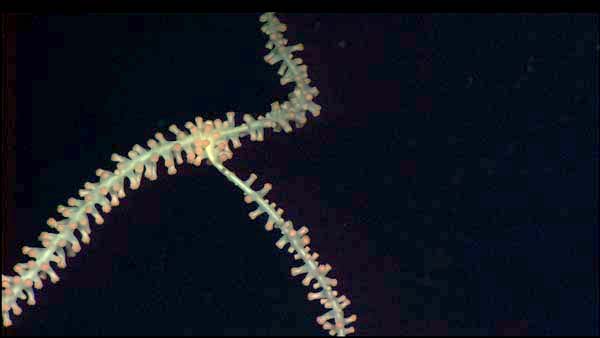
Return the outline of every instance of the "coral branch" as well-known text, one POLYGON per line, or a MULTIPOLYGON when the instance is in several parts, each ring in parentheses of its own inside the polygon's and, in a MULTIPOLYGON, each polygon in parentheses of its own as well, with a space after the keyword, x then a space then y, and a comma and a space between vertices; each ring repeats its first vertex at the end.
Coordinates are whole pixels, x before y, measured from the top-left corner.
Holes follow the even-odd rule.
POLYGON ((281 62, 278 73, 281 77, 281 84, 295 83, 295 87, 288 96, 289 100, 282 103, 272 102, 270 111, 255 118, 247 113, 242 116, 244 123, 235 126, 235 112, 227 112, 225 122, 219 119, 206 121, 201 117, 185 123, 183 130, 172 124, 168 129, 174 139, 169 140, 160 132, 146 142, 146 147, 137 144, 125 155, 113 154, 110 159, 117 164, 113 171, 102 169, 96 169, 97 183, 86 182, 76 197, 69 198, 66 205, 59 205, 56 210, 62 215, 62 219, 48 218, 47 225, 56 232, 42 232, 38 238, 42 247, 24 246, 21 251, 31 259, 13 266, 17 276, 2 276, 2 317, 4 326, 12 326, 11 313, 17 316, 23 312, 16 300, 25 300, 30 306, 36 303, 34 289, 41 289, 46 278, 56 284, 60 279, 53 267, 65 268, 67 264, 66 256, 72 257, 82 250, 80 241, 86 244, 90 242, 90 215, 96 224, 104 224, 104 219, 100 212, 108 213, 126 197, 125 185, 128 180, 130 190, 138 190, 144 177, 151 181, 158 179, 157 164, 162 159, 169 175, 176 175, 178 166, 186 162, 199 167, 203 162, 216 168, 230 181, 243 191, 245 203, 256 203, 257 208, 248 214, 252 220, 264 214, 269 215, 264 226, 267 231, 280 230, 281 236, 276 244, 279 249, 285 249, 303 264, 291 269, 292 276, 305 275, 302 284, 312 287, 319 292, 309 292, 307 298, 311 300, 319 300, 329 311, 317 318, 317 322, 332 335, 342 336, 354 332, 354 328, 346 326, 356 320, 356 315, 344 318, 344 310, 351 302, 332 288, 337 285, 337 280, 326 276, 332 268, 317 261, 319 254, 310 252, 308 230, 306 225, 296 230, 292 222, 281 217, 284 211, 265 198, 273 186, 267 182, 259 191, 251 188, 257 177, 254 173, 244 182, 222 164, 234 156, 229 144, 235 149, 241 148, 241 138, 248 136, 251 141, 263 142, 265 128, 288 133, 293 131, 291 121, 297 128, 305 126, 307 110, 315 117, 320 114, 321 107, 312 101, 318 94, 317 88, 311 86, 306 67, 301 58, 294 58, 293 53, 304 49, 302 44, 288 46, 282 34, 287 28, 271 13, 266 13, 259 18, 264 23, 261 29, 270 38, 266 46, 270 50, 264 60, 272 65, 281 62))
POLYGON ((183 164, 184 153, 188 163, 200 166, 203 160, 208 159, 207 164, 220 163, 232 158, 233 154, 228 145, 229 140, 236 148, 241 146, 239 138, 252 135, 251 131, 269 127, 273 124, 266 119, 255 120, 235 128, 234 112, 228 112, 228 121, 204 121, 201 117, 197 117, 194 122, 185 122, 188 132, 181 130, 174 125, 169 126, 170 132, 175 136, 175 140, 168 141, 162 133, 156 133, 153 139, 147 141, 148 149, 137 144, 124 156, 115 153, 110 157, 116 163, 116 169, 112 171, 97 168, 96 173, 99 179, 96 183, 86 182, 79 192, 80 199, 73 197, 68 199, 67 206, 59 205, 56 210, 62 215, 63 219, 48 218, 47 225, 58 232, 54 233, 42 232, 38 238, 42 246, 38 248, 23 247, 23 253, 34 259, 24 263, 16 264, 13 269, 19 275, 15 277, 2 276, 3 295, 2 300, 2 313, 4 327, 13 324, 8 313, 12 310, 15 315, 19 315, 21 311, 16 302, 17 298, 34 300, 33 287, 40 290, 43 286, 43 280, 49 277, 52 283, 59 282, 59 277, 49 263, 54 263, 60 268, 66 268, 66 256, 73 257, 81 250, 81 245, 76 235, 77 231, 84 245, 89 243, 91 231, 89 216, 91 216, 96 224, 104 224, 104 219, 97 208, 106 214, 120 204, 120 200, 126 197, 125 186, 125 179, 129 180, 129 188, 135 190, 139 188, 144 177, 152 181, 157 179, 157 163, 162 159, 169 175, 173 175, 177 172, 176 165, 183 164))
POLYGON ((355 332, 355 328, 346 326, 357 319, 356 315, 345 318, 343 310, 350 304, 350 300, 344 295, 338 297, 338 292, 333 289, 338 284, 337 280, 326 276, 333 268, 328 264, 322 264, 317 261, 319 255, 315 252, 311 252, 310 243, 310 237, 306 235, 309 229, 304 225, 296 231, 292 221, 286 220, 282 217, 284 211, 280 208, 276 209, 277 205, 264 197, 272 188, 271 183, 265 183, 261 190, 253 190, 252 186, 258 177, 253 172, 247 180, 243 181, 220 163, 214 166, 218 170, 244 193, 244 202, 249 203, 256 203, 257 208, 248 215, 253 220, 265 212, 268 216, 265 226, 266 231, 270 231, 276 228, 281 231, 281 236, 275 245, 280 249, 284 249, 288 245, 287 251, 294 256, 294 260, 301 260, 303 264, 291 269, 291 276, 306 275, 301 283, 309 288, 312 282, 312 287, 320 292, 308 292, 308 300, 319 300, 324 307, 331 310, 321 316, 317 317, 317 322, 332 335, 343 336, 355 332), (334 319, 333 323, 328 320, 334 319))

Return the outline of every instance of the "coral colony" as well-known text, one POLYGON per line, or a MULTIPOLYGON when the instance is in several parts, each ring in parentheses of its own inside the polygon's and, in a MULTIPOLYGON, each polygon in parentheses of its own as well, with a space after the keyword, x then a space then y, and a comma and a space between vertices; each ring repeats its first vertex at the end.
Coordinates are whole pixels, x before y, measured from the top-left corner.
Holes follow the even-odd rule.
POLYGON ((306 113, 310 112, 314 118, 320 114, 321 107, 312 101, 318 94, 318 89, 310 85, 306 66, 300 58, 295 58, 292 53, 303 50, 303 44, 288 46, 282 34, 287 29, 272 12, 260 15, 261 30, 268 36, 266 62, 271 65, 281 62, 278 72, 281 84, 295 83, 295 87, 284 103, 275 102, 271 104, 271 111, 255 118, 248 114, 243 115, 244 124, 236 125, 234 112, 227 112, 225 121, 218 119, 205 121, 202 117, 196 117, 194 122, 185 122, 185 131, 172 124, 168 129, 175 140, 170 140, 161 133, 156 133, 153 139, 148 140, 145 147, 135 144, 126 157, 114 153, 111 158, 117 164, 114 171, 96 169, 97 183, 86 182, 79 192, 79 198, 69 197, 66 206, 60 204, 57 209, 63 219, 48 218, 47 225, 57 232, 42 232, 39 237, 42 247, 23 246, 22 252, 31 258, 28 262, 16 264, 13 268, 17 275, 11 276, 2 275, 2 314, 4 326, 12 326, 11 312, 17 316, 23 312, 16 299, 26 300, 28 305, 35 305, 34 289, 42 289, 44 280, 49 278, 52 283, 60 281, 54 267, 66 268, 66 256, 73 257, 81 250, 80 242, 89 243, 90 225, 89 214, 97 225, 105 222, 97 207, 107 214, 125 197, 125 179, 129 181, 129 188, 133 190, 139 189, 143 176, 150 180, 157 180, 157 164, 162 157, 169 175, 177 174, 176 165, 187 162, 199 167, 203 161, 215 168, 243 192, 245 203, 256 203, 256 209, 248 214, 252 220, 266 214, 265 230, 270 231, 277 229, 282 234, 275 246, 289 252, 301 264, 291 269, 291 276, 305 275, 302 284, 315 290, 307 295, 308 300, 318 300, 328 310, 315 320, 331 335, 343 336, 355 332, 354 327, 347 326, 358 319, 356 315, 345 317, 344 310, 351 302, 348 298, 334 290, 338 280, 326 276, 333 267, 318 261, 319 255, 309 247, 308 227, 304 226, 296 229, 292 221, 283 218, 283 210, 264 197, 272 188, 271 183, 265 183, 261 189, 251 188, 257 177, 253 172, 245 181, 224 166, 224 162, 232 158, 233 150, 241 147, 240 139, 249 135, 251 141, 263 141, 265 128, 288 133, 293 131, 291 121, 298 129, 307 123, 306 113))

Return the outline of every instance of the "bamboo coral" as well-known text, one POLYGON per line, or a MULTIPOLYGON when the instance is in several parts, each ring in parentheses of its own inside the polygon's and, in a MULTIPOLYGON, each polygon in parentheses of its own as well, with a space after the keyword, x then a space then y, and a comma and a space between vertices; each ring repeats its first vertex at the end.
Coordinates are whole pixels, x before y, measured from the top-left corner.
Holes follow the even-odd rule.
POLYGON ((157 179, 157 163, 162 160, 169 176, 177 174, 177 166, 185 162, 198 166, 204 163, 215 168, 244 193, 244 202, 256 204, 256 209, 248 214, 252 220, 264 215, 268 216, 264 226, 267 231, 278 230, 282 233, 275 245, 281 249, 286 248, 302 264, 291 269, 292 276, 304 275, 302 283, 316 290, 307 294, 308 300, 318 300, 328 311, 317 318, 317 322, 332 335, 343 336, 354 332, 354 328, 348 325, 356 320, 356 315, 345 317, 344 310, 350 303, 348 298, 334 290, 338 280, 327 276, 332 266, 318 262, 319 255, 309 247, 310 239, 306 225, 296 230, 292 221, 282 218, 284 211, 273 202, 265 198, 273 186, 268 182, 255 191, 252 187, 258 177, 253 173, 244 181, 224 166, 225 162, 233 157, 233 150, 241 147, 241 138, 249 136, 250 140, 260 142, 264 141, 265 129, 288 133, 293 130, 292 125, 299 129, 307 122, 306 113, 310 112, 314 118, 320 114, 321 107, 313 101, 319 93, 316 87, 311 86, 306 66, 300 58, 295 58, 293 53, 304 49, 302 44, 288 46, 288 41, 283 37, 286 27, 272 12, 261 15, 262 30, 269 38, 266 46, 269 51, 264 60, 271 65, 281 63, 278 71, 282 85, 293 83, 295 87, 284 103, 272 102, 270 111, 255 118, 249 114, 242 114, 243 123, 236 125, 235 112, 227 112, 225 119, 205 120, 199 116, 185 123, 183 130, 172 124, 168 129, 172 139, 168 139, 163 133, 157 133, 143 145, 135 144, 126 156, 113 154, 111 160, 117 163, 113 171, 102 169, 96 169, 97 182, 86 182, 76 197, 69 198, 66 205, 59 205, 57 209, 63 219, 48 218, 47 225, 56 232, 42 232, 39 237, 42 247, 23 247, 22 252, 31 258, 28 262, 16 264, 14 268, 15 276, 2 276, 2 314, 4 327, 12 325, 11 313, 17 316, 23 312, 16 300, 26 300, 28 305, 36 304, 34 289, 42 289, 44 280, 49 278, 52 283, 57 283, 60 279, 53 266, 65 269, 67 262, 66 257, 73 257, 82 249, 80 241, 86 244, 90 241, 90 215, 96 224, 104 224, 102 213, 108 213, 126 197, 126 182, 132 191, 138 189, 144 177, 152 181, 157 179))

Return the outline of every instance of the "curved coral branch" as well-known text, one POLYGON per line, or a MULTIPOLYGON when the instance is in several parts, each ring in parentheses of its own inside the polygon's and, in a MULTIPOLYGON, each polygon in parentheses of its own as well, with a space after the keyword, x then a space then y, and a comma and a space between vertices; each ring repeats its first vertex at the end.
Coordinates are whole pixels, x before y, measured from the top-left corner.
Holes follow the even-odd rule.
POLYGON ((200 166, 204 159, 210 165, 212 161, 220 163, 233 157, 233 153, 227 144, 230 140, 235 148, 242 146, 238 138, 250 135, 253 140, 262 141, 263 129, 272 127, 274 123, 261 117, 257 120, 245 118, 249 122, 235 127, 234 112, 227 112, 227 120, 204 121, 202 117, 196 117, 195 122, 185 122, 186 132, 171 124, 169 131, 175 136, 175 140, 168 141, 162 133, 156 133, 154 137, 147 141, 147 148, 136 143, 126 156, 113 154, 111 159, 117 163, 114 171, 97 169, 98 182, 85 182, 83 189, 79 189, 79 198, 72 197, 68 199, 67 205, 59 205, 56 210, 62 215, 63 219, 48 218, 47 223, 56 233, 42 232, 38 238, 43 247, 34 248, 26 246, 22 248, 22 253, 32 258, 26 263, 15 264, 14 269, 18 276, 2 276, 2 314, 4 326, 11 326, 10 311, 19 316, 23 311, 17 303, 17 299, 27 300, 28 304, 35 305, 34 289, 42 289, 43 281, 49 277, 51 282, 56 283, 60 279, 50 263, 54 263, 61 268, 66 267, 66 257, 74 257, 82 248, 76 233, 84 244, 90 243, 90 215, 97 224, 103 224, 104 220, 98 209, 107 214, 120 203, 120 199, 126 197, 125 186, 127 178, 131 190, 139 189, 143 176, 152 181, 157 179, 157 164, 162 157, 169 175, 177 174, 176 165, 184 163, 184 156, 188 163, 200 166))
POLYGON ((283 85, 294 82, 296 86, 292 92, 288 95, 289 100, 280 105, 278 101, 273 103, 271 112, 267 113, 266 117, 270 119, 276 123, 274 129, 277 133, 282 129, 286 132, 291 132, 292 128, 289 124, 290 119, 295 121, 297 127, 302 127, 306 122, 306 111, 310 111, 316 118, 320 113, 321 107, 312 101, 319 93, 318 88, 309 86, 311 81, 308 77, 307 66, 302 64, 303 60, 300 58, 294 58, 293 53, 304 49, 303 44, 298 44, 291 46, 287 46, 288 40, 283 37, 282 33, 287 30, 286 25, 280 22, 274 13, 265 13, 260 17, 260 21, 264 23, 261 30, 270 37, 265 47, 271 51, 264 57, 266 62, 272 65, 281 62, 278 73, 281 77, 280 82, 283 85))

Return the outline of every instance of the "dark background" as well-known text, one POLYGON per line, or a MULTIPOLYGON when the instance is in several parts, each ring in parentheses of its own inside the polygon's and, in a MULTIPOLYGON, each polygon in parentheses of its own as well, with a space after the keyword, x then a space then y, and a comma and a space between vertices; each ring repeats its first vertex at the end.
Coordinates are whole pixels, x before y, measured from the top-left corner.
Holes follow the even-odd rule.
MULTIPOLYGON (((598 334, 598 15, 536 15, 286 14, 278 15, 288 26, 287 39, 305 44, 305 52, 296 53, 309 65, 309 75, 322 94, 315 100, 323 106, 322 115, 290 134, 268 132, 264 143, 251 143, 247 137, 226 165, 244 179, 253 171, 260 177, 255 187, 271 181, 274 188, 268 197, 286 210, 285 218, 310 228, 314 247, 339 281, 339 290, 353 301, 347 312, 358 314, 357 330, 360 335, 598 334)), ((94 176, 95 168, 113 169, 110 153, 123 153, 174 123, 181 127, 198 114, 207 119, 224 118, 226 110, 263 115, 274 100, 283 100, 292 86, 280 87, 276 67, 264 63, 266 37, 259 31, 258 14, 93 15, 75 16, 20 15, 16 37, 17 101, 16 131, 16 178, 7 186, 17 208, 4 232, 3 274, 10 273, 13 265, 26 259, 19 253, 22 245, 35 245, 38 232, 46 231, 45 220, 94 176)), ((105 225, 93 226, 92 242, 60 272, 61 281, 37 293, 38 306, 28 306, 5 333, 19 335, 324 335, 314 318, 325 311, 318 303, 306 301, 306 288, 288 273, 293 259, 273 245, 278 236, 263 231, 264 218, 251 222, 240 191, 211 167, 184 165, 174 177, 161 168, 158 182, 145 181, 105 218, 105 225)))

